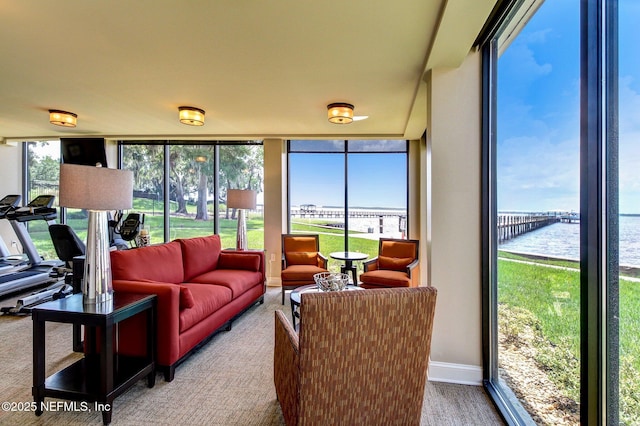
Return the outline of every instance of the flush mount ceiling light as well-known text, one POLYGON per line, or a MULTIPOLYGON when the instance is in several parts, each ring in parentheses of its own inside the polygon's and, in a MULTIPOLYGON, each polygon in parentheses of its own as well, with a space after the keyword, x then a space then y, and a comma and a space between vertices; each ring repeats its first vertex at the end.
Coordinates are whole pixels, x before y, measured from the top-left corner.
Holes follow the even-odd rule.
POLYGON ((331 123, 340 124, 350 124, 353 120, 353 115, 354 105, 347 103, 332 103, 327 106, 328 112, 328 119, 331 123))
POLYGON ((200 126, 204 125, 205 111, 201 109, 193 107, 185 106, 181 106, 179 109, 179 119, 181 123, 194 126, 200 126))
POLYGON ((69 112, 58 110, 49 110, 50 118, 50 123, 56 125, 67 127, 76 127, 77 121, 77 114, 69 112))

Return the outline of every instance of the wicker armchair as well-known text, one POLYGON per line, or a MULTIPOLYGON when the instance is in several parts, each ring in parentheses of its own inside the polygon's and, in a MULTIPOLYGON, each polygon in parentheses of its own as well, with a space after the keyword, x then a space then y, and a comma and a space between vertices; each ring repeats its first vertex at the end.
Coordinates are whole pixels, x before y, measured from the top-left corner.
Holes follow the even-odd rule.
POLYGON ((427 373, 436 296, 436 289, 432 287, 419 287, 303 294, 300 308, 301 320, 298 336, 282 311, 275 311, 274 381, 278 399, 287 425, 395 425, 418 425, 420 421, 427 373))

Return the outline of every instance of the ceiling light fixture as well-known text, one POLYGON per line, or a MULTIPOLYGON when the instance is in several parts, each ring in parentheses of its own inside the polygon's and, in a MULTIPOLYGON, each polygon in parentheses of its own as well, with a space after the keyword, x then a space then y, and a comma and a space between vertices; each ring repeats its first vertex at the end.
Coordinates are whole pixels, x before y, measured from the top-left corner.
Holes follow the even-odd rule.
POLYGON ((353 120, 353 115, 354 105, 347 103, 332 103, 327 106, 328 112, 328 119, 331 123, 340 124, 350 124, 353 120))
POLYGON ((55 125, 67 127, 76 127, 77 121, 77 114, 69 112, 58 110, 49 110, 50 118, 50 123, 55 125))
POLYGON ((204 125, 205 111, 201 109, 193 107, 187 106, 180 106, 179 109, 179 119, 181 123, 194 126, 200 126, 204 125))

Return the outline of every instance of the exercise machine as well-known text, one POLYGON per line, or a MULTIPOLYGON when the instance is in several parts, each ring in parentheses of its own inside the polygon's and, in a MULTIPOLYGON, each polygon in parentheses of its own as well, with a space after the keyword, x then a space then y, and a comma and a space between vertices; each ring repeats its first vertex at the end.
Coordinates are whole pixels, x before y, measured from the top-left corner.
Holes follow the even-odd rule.
MULTIPOLYGON (((3 239, 0 237, 0 275, 16 272, 28 266, 26 256, 21 254, 19 255, 12 255, 8 249, 3 239)), ((8 195, 0 200, 0 219, 5 219, 7 214, 8 213, 18 207, 21 200, 21 195, 8 195)))
POLYGON ((116 215, 116 219, 110 223, 110 236, 112 244, 116 246, 118 250, 128 249, 129 247, 126 243, 135 244, 136 247, 139 246, 137 238, 144 226, 145 215, 137 213, 131 212, 123 220, 123 215, 120 213, 116 215))
POLYGON ((24 207, 17 207, 17 202, 13 201, 13 207, 6 210, 3 218, 8 220, 22 246, 27 259, 26 263, 17 271, 0 275, 0 296, 25 290, 34 287, 49 284, 58 284, 59 279, 56 274, 51 274, 52 270, 63 265, 62 261, 56 260, 45 262, 38 253, 24 223, 34 220, 45 220, 49 225, 57 218, 57 211, 52 207, 55 197, 51 195, 42 195, 37 197, 24 207))

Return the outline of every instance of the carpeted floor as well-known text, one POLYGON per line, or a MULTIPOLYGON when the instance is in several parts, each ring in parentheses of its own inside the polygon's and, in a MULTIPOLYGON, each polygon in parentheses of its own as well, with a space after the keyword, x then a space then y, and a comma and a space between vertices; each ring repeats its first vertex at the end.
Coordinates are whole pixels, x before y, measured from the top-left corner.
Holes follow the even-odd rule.
MULTIPOLYGON (((112 425, 283 425, 283 420, 273 385, 273 311, 280 308, 289 316, 290 306, 280 304, 280 288, 269 288, 265 297, 265 304, 255 306, 235 322, 231 331, 220 333, 208 344, 177 368, 174 381, 167 384, 159 373, 154 389, 146 388, 146 381, 141 381, 114 402, 112 425)), ((32 323, 30 317, 0 316, 0 334, 2 338, 0 353, 0 402, 15 403, 12 408, 19 408, 24 403, 32 403, 32 323)), ((421 425, 499 425, 503 423, 481 387, 435 383, 427 383, 421 425)), ((0 424, 17 425, 71 425, 102 424, 101 414, 97 411, 65 410, 44 412, 39 418, 31 411, 7 411, 4 403, 0 415, 0 424)), ((71 352, 71 325, 47 322, 47 375, 75 361, 80 355, 71 352)), ((0 306, 12 306, 17 298, 0 300, 0 306)))

